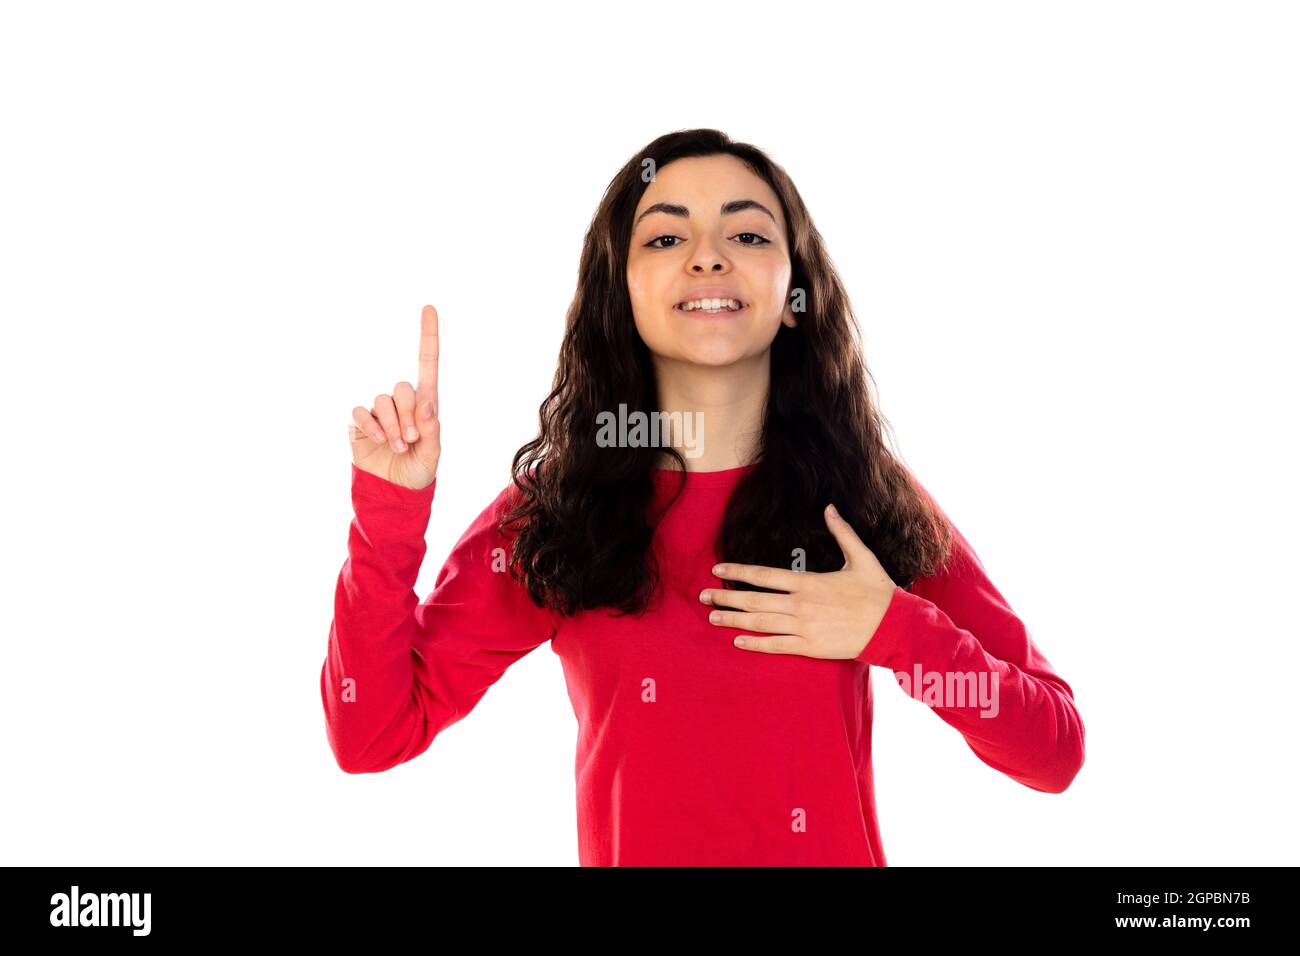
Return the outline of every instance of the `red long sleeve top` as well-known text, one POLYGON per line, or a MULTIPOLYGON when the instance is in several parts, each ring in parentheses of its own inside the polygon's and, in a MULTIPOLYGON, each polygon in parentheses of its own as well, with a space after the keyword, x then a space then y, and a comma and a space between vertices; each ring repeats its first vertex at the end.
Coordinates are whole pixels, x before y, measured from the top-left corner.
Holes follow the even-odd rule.
MULTIPOLYGON (((829 660, 746 651, 731 644, 739 629, 710 624, 700 590, 722 584, 710 571, 719 558, 712 547, 729 493, 750 466, 686 474, 686 488, 655 531, 653 542, 662 576, 663 601, 643 617, 586 610, 569 618, 536 606, 506 569, 510 546, 495 527, 518 489, 508 484, 459 538, 424 602, 414 593, 435 487, 408 489, 351 466, 353 515, 320 682, 328 740, 339 767, 350 773, 379 772, 419 756, 446 727, 465 717, 510 664, 545 642, 559 656, 578 725, 575 769, 580 865, 887 865, 876 818, 871 761, 872 692, 868 665, 886 667, 902 680, 934 673, 997 681, 995 716, 985 699, 938 697, 924 703, 961 734, 979 759, 1033 790, 1055 793, 1066 789, 1084 760, 1084 729, 1069 685, 1054 672, 954 526, 954 556, 941 573, 895 590, 887 612, 856 660, 829 660)), ((655 495, 670 496, 678 475, 656 470, 655 495)), ((922 702, 922 680, 910 692, 922 702)))

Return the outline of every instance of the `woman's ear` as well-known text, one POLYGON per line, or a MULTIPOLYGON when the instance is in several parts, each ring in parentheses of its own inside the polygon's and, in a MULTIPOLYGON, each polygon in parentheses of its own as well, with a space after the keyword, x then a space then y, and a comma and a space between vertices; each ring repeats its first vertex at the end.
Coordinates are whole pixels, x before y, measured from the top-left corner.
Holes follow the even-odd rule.
POLYGON ((792 328, 797 326, 793 304, 796 300, 801 303, 805 300, 803 290, 796 290, 792 289, 787 295, 786 302, 782 312, 781 319, 782 324, 792 328))
POLYGON ((793 308, 788 300, 782 312, 781 320, 782 324, 792 328, 797 327, 797 321, 794 314, 793 308))

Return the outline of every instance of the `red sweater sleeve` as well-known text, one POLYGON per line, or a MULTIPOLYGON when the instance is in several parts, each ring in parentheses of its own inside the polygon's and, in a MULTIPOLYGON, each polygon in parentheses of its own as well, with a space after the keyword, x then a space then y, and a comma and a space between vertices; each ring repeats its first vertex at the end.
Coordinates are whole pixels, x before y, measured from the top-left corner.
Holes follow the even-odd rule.
MULTIPOLYGON (((908 589, 897 588, 883 618, 857 660, 892 669, 902 689, 923 700, 924 680, 918 685, 916 672, 940 674, 946 683, 950 674, 972 675, 991 684, 996 674, 997 706, 995 717, 981 714, 993 710, 968 697, 964 706, 930 706, 939 717, 960 732, 971 749, 985 763, 1031 789, 1051 793, 1064 792, 1081 768, 1085 753, 1085 731, 1070 688, 1035 646, 1027 629, 989 579, 975 551, 919 483, 912 480, 948 524, 954 541, 952 557, 939 574, 919 579, 908 589)), ((938 701, 944 705, 958 702, 951 695, 938 701)))
POLYGON ((495 528, 516 490, 512 482, 480 514, 459 539, 437 577, 432 594, 422 603, 413 590, 426 548, 425 537, 437 480, 425 489, 412 491, 353 466, 351 492, 354 516, 349 529, 348 552, 336 585, 334 612, 320 683, 328 740, 340 769, 350 773, 380 772, 421 755, 440 732, 468 714, 509 665, 554 635, 552 614, 532 603, 523 587, 506 570, 511 545, 495 528))

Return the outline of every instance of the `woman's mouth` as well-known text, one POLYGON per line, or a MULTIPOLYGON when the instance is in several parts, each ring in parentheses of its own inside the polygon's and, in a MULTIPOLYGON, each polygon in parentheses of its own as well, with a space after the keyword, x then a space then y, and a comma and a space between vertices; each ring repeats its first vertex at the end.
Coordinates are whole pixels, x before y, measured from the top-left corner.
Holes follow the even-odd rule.
POLYGON ((677 311, 703 318, 710 317, 725 317, 735 315, 745 310, 747 306, 738 300, 731 298, 702 298, 679 303, 673 307, 677 311))

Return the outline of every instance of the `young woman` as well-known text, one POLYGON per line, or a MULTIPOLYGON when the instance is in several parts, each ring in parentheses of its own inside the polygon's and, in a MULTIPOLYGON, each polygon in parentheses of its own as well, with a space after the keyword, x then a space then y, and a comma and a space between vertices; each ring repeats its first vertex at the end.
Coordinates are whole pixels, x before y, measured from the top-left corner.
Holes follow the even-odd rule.
POLYGON ((1063 792, 1084 762, 1084 729, 1069 685, 1051 669, 958 530, 884 441, 885 421, 871 402, 856 322, 835 270, 792 180, 760 150, 709 129, 661 136, 627 162, 610 184, 586 238, 552 392, 541 406, 539 435, 515 453, 509 482, 459 539, 425 602, 414 593, 439 465, 438 315, 424 307, 418 379, 353 410, 352 524, 320 683, 329 738, 338 766, 350 773, 380 772, 422 754, 442 730, 466 716, 510 664, 545 642, 560 656, 579 727, 576 772, 581 865, 885 865, 872 791, 870 664, 888 668, 987 764, 1035 791, 1063 792), (638 427, 655 413, 675 417, 668 432, 638 427))

